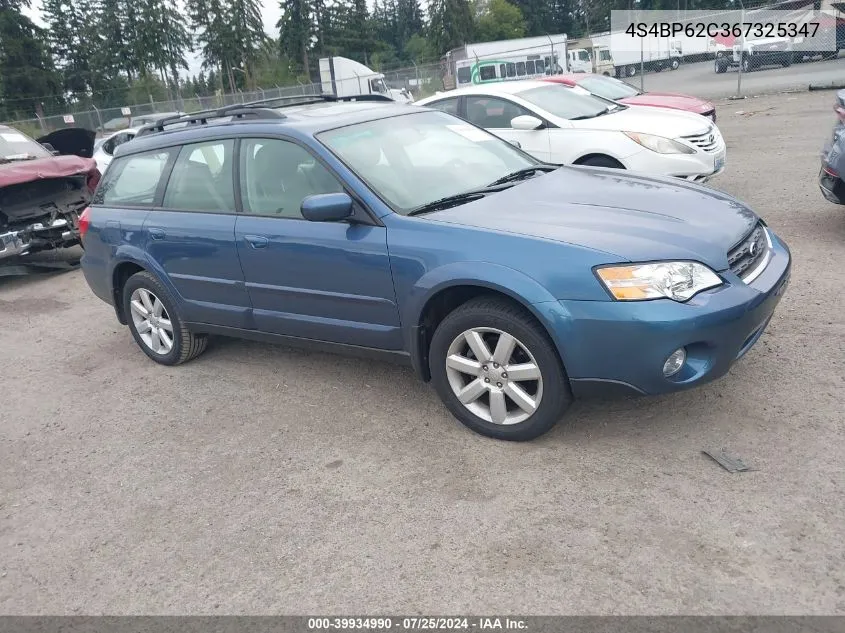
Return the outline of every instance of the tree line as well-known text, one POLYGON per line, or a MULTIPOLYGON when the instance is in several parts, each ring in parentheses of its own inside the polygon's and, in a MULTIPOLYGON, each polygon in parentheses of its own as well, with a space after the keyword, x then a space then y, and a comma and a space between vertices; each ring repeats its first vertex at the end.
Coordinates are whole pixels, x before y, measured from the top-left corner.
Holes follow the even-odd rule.
MULTIPOLYGON (((0 0, 0 119, 30 118, 38 111, 62 111, 94 105, 103 108, 174 97, 212 94, 317 80, 317 58, 342 54, 378 69, 437 61, 443 53, 464 43, 561 33, 573 36, 609 29, 610 10, 631 8, 633 0, 428 0, 424 7, 419 0, 377 0, 369 7, 367 0, 279 0, 282 14, 275 36, 265 33, 259 0, 29 0, 0 0), (201 74, 187 77, 187 55, 194 50, 203 58, 201 74), (47 26, 39 27, 25 13, 35 1, 47 26)), ((639 0, 636 6, 642 9, 699 9, 731 6, 734 0, 639 0)))

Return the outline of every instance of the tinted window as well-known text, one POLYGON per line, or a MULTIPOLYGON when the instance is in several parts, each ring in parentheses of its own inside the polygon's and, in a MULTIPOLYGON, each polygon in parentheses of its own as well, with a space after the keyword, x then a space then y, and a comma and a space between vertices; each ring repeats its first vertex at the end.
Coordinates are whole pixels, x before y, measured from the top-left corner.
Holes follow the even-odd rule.
POLYGON ((511 78, 516 76, 516 67, 514 63, 507 63, 506 65, 507 77, 511 78))
POLYGON ((541 59, 539 59, 535 61, 535 68, 537 73, 543 73, 544 71, 544 61, 541 59))
POLYGON ((511 120, 518 116, 533 114, 515 103, 503 99, 480 96, 466 96, 467 120, 480 127, 488 129, 498 129, 511 128, 511 120))
POLYGON ((458 69, 457 73, 457 77, 458 83, 471 83, 471 72, 469 67, 463 67, 458 69))
POLYGON ((457 116, 458 114, 458 98, 450 98, 426 104, 426 107, 434 108, 457 116))
POLYGON ((496 71, 495 66, 484 66, 480 68, 479 72, 481 80, 487 81, 496 79, 496 71))
POLYGON ((526 73, 530 75, 535 73, 535 70, 534 61, 527 61, 526 64, 526 73))
POLYGON ((516 72, 518 76, 524 76, 526 73, 526 69, 525 62, 517 62, 516 65, 516 72))
POLYGON ((168 183, 163 203, 164 208, 184 210, 218 212, 235 211, 233 183, 233 166, 234 140, 227 140, 187 145, 181 149, 168 183))
POLYGON ((96 204, 102 204, 112 206, 145 206, 154 204, 156 191, 170 156, 170 151, 158 151, 133 155, 119 158, 114 161, 104 175, 93 201, 96 204))
POLYGON ((337 179, 305 149, 292 142, 275 139, 246 139, 242 141, 240 156, 240 173, 242 202, 244 211, 253 214, 302 219, 300 207, 303 199, 309 195, 342 192, 343 188, 337 179))
POLYGON ((498 75, 501 79, 506 77, 506 65, 504 64, 500 64, 499 67, 498 75))

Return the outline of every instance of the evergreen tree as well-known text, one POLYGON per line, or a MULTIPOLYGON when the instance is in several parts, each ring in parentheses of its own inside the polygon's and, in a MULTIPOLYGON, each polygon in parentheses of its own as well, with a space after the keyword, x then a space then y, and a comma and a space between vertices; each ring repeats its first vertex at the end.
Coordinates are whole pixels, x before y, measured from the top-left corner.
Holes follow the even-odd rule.
POLYGON ((0 111, 5 119, 14 112, 24 113, 29 118, 43 104, 47 107, 61 103, 61 87, 47 47, 44 43, 47 34, 21 13, 20 8, 30 6, 25 0, 0 0, 0 111))
POLYGON ((471 8, 468 0, 431 0, 429 8, 429 37, 438 54, 443 54, 450 50, 461 46, 472 41, 473 29, 473 18, 471 8))
MULTIPOLYGON (((232 60, 236 67, 242 67, 247 81, 260 56, 267 37, 264 31, 261 16, 260 0, 231 0, 230 15, 229 20, 232 30, 233 43, 238 55, 238 59, 232 60)), ((246 81, 248 89, 250 82, 246 81)))
POLYGON ((314 30, 312 20, 311 8, 308 0, 281 0, 280 5, 282 13, 281 17, 277 24, 280 31, 280 51, 292 64, 297 71, 303 72, 306 76, 310 76, 309 51, 311 44, 311 38, 314 30))

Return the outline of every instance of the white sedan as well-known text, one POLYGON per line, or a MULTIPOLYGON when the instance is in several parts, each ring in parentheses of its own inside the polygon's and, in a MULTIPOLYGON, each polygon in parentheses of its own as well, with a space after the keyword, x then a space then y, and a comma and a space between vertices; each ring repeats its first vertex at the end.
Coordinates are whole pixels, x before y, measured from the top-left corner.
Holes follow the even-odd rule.
POLYGON ((118 146, 130 141, 134 138, 141 126, 131 128, 123 129, 108 136, 96 145, 93 157, 101 174, 104 173, 111 161, 115 150, 118 146))
POLYGON ((621 168, 656 175, 678 177, 702 183, 725 169, 726 145, 716 125, 700 114, 638 106, 628 106, 599 98, 579 89, 542 81, 511 81, 462 88, 419 100, 415 105, 436 108, 460 117, 517 145, 530 154, 548 163, 587 165, 621 168))

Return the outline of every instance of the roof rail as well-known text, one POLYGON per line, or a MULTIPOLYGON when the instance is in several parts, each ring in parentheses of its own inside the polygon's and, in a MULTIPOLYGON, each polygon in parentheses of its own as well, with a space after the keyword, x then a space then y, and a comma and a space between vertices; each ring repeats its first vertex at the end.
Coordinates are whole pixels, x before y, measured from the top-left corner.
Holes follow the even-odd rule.
POLYGON ((196 112, 184 115, 176 115, 162 118, 144 126, 138 130, 136 137, 164 131, 167 126, 181 123, 187 125, 205 125, 210 120, 226 117, 268 119, 282 119, 287 117, 278 109, 289 107, 329 102, 366 101, 393 102, 393 100, 385 95, 377 94, 356 95, 339 97, 331 94, 322 94, 318 95, 301 95, 278 97, 231 105, 196 112))

